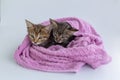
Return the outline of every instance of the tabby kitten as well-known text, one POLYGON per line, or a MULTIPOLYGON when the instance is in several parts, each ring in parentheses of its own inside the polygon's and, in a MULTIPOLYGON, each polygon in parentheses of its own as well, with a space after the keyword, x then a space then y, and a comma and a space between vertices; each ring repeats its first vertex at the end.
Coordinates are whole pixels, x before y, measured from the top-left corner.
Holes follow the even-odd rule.
POLYGON ((39 45, 44 47, 48 47, 46 45, 49 41, 48 40, 50 36, 51 28, 48 24, 48 26, 46 26, 39 24, 34 24, 27 20, 26 21, 27 29, 29 38, 31 42, 35 45, 39 45))
POLYGON ((64 47, 68 47, 67 46, 69 43, 70 42, 76 37, 72 34, 77 31, 78 31, 78 30, 74 28, 67 22, 58 22, 52 19, 50 19, 50 23, 52 27, 52 33, 53 39, 55 43, 56 44, 60 45, 64 47))

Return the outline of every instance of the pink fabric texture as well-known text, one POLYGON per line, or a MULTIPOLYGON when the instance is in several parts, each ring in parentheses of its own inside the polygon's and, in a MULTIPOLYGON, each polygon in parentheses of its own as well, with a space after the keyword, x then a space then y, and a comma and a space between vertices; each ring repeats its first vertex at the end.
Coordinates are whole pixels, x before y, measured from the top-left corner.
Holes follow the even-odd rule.
MULTIPOLYGON (((108 55, 104 49, 103 43, 100 36, 97 33, 93 28, 91 25, 84 21, 80 19, 72 17, 69 17, 65 18, 55 19, 59 22, 65 22, 63 21, 70 23, 72 27, 73 27, 79 30, 79 31, 74 34, 74 35, 78 36, 75 39, 68 44, 67 48, 65 48, 59 45, 55 45, 48 47, 50 48, 39 47, 41 46, 36 46, 32 45, 27 35, 20 46, 19 46, 14 55, 14 57, 17 63, 22 66, 27 68, 32 69, 44 71, 55 72, 78 72, 81 68, 83 65, 87 64, 91 66, 92 68, 96 68, 104 64, 106 64, 110 62, 111 61, 111 57, 108 55)), ((48 25, 49 23, 49 21, 46 21, 41 24, 45 25, 48 25)))

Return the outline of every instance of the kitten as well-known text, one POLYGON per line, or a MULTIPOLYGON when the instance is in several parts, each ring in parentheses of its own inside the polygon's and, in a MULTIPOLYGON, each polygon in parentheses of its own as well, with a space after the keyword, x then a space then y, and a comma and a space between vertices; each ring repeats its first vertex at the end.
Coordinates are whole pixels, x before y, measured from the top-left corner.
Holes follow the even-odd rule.
POLYGON ((50 23, 52 27, 52 33, 53 39, 55 43, 54 44, 58 45, 56 44, 63 46, 63 47, 67 47, 67 46, 69 43, 70 42, 76 37, 72 34, 77 31, 78 31, 78 30, 74 28, 67 22, 58 22, 52 19, 50 19, 50 23))
POLYGON ((26 21, 27 29, 29 38, 32 43, 32 44, 37 45, 38 45, 45 47, 49 47, 46 45, 49 41, 50 33, 51 32, 51 28, 48 24, 48 26, 46 26, 39 24, 34 24, 27 20, 26 21))

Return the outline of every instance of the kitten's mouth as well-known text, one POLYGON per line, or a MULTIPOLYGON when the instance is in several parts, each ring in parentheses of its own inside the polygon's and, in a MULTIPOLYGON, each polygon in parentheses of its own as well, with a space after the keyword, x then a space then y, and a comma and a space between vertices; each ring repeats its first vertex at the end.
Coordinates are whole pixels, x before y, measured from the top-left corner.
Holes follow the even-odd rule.
POLYGON ((59 42, 57 43, 61 43, 63 42, 59 42))
POLYGON ((32 45, 38 46, 39 44, 32 43, 34 44, 32 45))
POLYGON ((58 43, 62 43, 62 41, 55 41, 58 43))
POLYGON ((40 43, 36 43, 32 42, 32 44, 36 46, 40 45, 40 43))

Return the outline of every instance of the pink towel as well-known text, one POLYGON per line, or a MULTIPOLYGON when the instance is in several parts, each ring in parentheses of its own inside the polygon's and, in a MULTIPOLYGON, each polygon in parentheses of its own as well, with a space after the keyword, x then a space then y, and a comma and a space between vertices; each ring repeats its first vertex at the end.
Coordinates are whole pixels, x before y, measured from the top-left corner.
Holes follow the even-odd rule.
MULTIPOLYGON (((80 30, 74 34, 74 35, 78 36, 72 41, 71 41, 67 47, 68 48, 61 47, 63 46, 55 45, 54 45, 48 48, 47 49, 39 46, 36 46, 32 45, 27 35, 24 40, 20 46, 18 48, 15 53, 14 57, 17 63, 22 66, 27 68, 32 69, 44 71, 55 72, 75 72, 79 71, 82 66, 86 64, 90 65, 92 68, 96 68, 104 64, 106 64, 111 61, 111 57, 107 55, 106 51, 104 49, 103 43, 100 36, 96 32, 91 25, 90 25, 84 21, 83 20, 71 17, 67 17, 69 18, 65 18, 55 19, 59 22, 63 21, 68 22, 72 25, 71 26, 76 28, 80 30)), ((45 25, 48 25, 49 23, 49 21, 46 21, 41 24, 45 25)))

